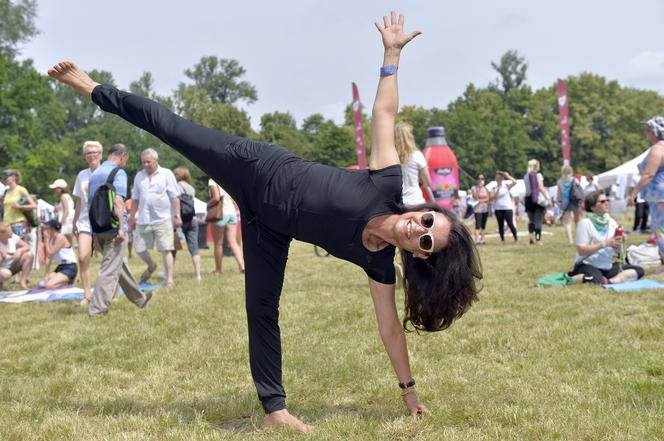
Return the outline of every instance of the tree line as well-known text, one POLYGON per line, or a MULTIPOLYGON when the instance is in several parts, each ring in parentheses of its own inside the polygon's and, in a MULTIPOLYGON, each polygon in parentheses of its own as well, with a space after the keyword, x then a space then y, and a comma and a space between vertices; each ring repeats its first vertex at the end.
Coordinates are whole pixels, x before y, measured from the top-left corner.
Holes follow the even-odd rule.
MULTIPOLYGON (((172 168, 181 165, 189 166, 198 192, 206 191, 207 177, 182 156, 152 136, 126 123, 116 116, 99 111, 93 103, 35 70, 30 59, 22 59, 18 48, 39 32, 34 24, 37 8, 37 0, 0 0, 0 168, 16 168, 22 171, 25 187, 48 200, 52 197, 46 185, 60 176, 72 184, 78 171, 86 166, 81 151, 84 140, 98 140, 106 147, 118 142, 125 143, 135 154, 126 168, 130 176, 141 168, 138 153, 149 146, 158 150, 161 166, 172 168)), ((470 83, 460 96, 444 108, 404 105, 399 112, 398 119, 412 124, 418 146, 424 146, 428 126, 443 126, 461 167, 471 176, 483 173, 490 177, 497 170, 506 170, 517 176, 524 174, 527 160, 533 157, 540 160, 547 185, 554 183, 562 163, 555 77, 550 86, 535 90, 526 82, 528 63, 515 51, 508 51, 498 61, 490 63, 497 75, 496 81, 482 87, 470 83)), ((356 163, 352 107, 350 101, 340 124, 319 114, 310 115, 299 124, 288 110, 262 114, 259 131, 253 130, 248 114, 237 105, 258 101, 257 88, 243 79, 246 72, 239 61, 213 56, 205 56, 183 74, 186 78, 169 97, 155 93, 153 74, 146 72, 128 86, 130 91, 156 100, 184 117, 200 124, 249 138, 279 144, 308 159, 334 166, 345 167, 356 163)), ((591 72, 565 77, 568 89, 572 154, 572 164, 578 172, 596 174, 616 166, 648 148, 640 121, 664 112, 664 98, 658 92, 630 88, 591 72)), ((100 83, 117 85, 111 72, 93 69, 89 74, 100 83)), ((363 108, 366 143, 370 147, 370 119, 363 108)), ((471 178, 464 175, 462 186, 471 185, 471 178)))

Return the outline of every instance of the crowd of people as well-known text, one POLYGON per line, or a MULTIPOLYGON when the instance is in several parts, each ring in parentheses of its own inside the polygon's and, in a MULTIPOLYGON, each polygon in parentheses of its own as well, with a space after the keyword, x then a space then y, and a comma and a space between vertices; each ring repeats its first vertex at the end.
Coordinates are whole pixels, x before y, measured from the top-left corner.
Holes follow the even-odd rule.
MULTIPOLYGON (((119 167, 114 183, 115 192, 122 197, 122 214, 125 243, 114 256, 115 260, 124 261, 124 247, 131 244, 134 252, 145 262, 146 268, 136 283, 127 266, 112 261, 109 254, 102 253, 102 263, 96 285, 100 292, 99 297, 119 298, 119 285, 127 284, 135 299, 141 297, 139 284, 148 282, 159 266, 151 259, 150 250, 155 249, 162 257, 165 279, 168 286, 174 286, 173 266, 177 249, 186 246, 191 256, 196 281, 202 279, 198 246, 199 216, 195 215, 193 203, 196 193, 191 181, 191 175, 187 167, 178 167, 173 171, 159 165, 159 154, 153 149, 145 149, 140 156, 142 168, 136 175, 129 193, 124 167, 130 151, 121 143, 111 147, 107 161, 103 161, 103 145, 97 141, 86 141, 81 150, 88 167, 78 172, 71 195, 66 180, 59 178, 49 185, 57 200, 51 214, 37 216, 37 200, 21 183, 22 177, 20 171, 13 169, 5 170, 1 177, 6 188, 2 200, 3 219, 0 223, 0 284, 12 280, 22 289, 30 288, 29 279, 35 258, 40 258, 44 264, 43 277, 32 287, 43 288, 59 288, 80 281, 85 295, 80 305, 89 305, 92 300, 92 283, 90 277, 90 259, 95 245, 100 252, 109 245, 94 235, 89 216, 91 188, 93 178, 99 178, 96 187, 101 186, 114 168, 119 167), (106 271, 110 267, 113 280, 118 270, 122 274, 115 283, 105 283, 106 271), (180 232, 184 240, 179 244, 180 232), (38 247, 30 246, 39 241, 38 247)), ((237 209, 232 197, 211 179, 209 185, 209 205, 221 204, 216 218, 209 218, 215 245, 215 274, 221 274, 222 246, 225 235, 241 272, 245 271, 242 251, 238 243, 237 209)), ((97 304, 97 313, 105 313, 109 306, 97 304)))

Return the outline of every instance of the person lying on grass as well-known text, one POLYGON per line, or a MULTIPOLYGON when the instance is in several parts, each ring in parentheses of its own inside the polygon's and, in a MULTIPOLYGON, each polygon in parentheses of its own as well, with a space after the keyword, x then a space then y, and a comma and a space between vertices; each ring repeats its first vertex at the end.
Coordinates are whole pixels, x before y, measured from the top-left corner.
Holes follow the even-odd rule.
POLYGON ((416 394, 404 331, 409 324, 418 330, 442 331, 465 313, 477 298, 476 280, 482 277, 479 258, 471 236, 455 214, 434 204, 406 207, 402 203, 402 174, 395 143, 395 123, 398 106, 397 71, 402 48, 421 32, 403 32, 404 17, 393 12, 380 24, 374 23, 383 38, 383 60, 372 116, 372 151, 369 170, 347 170, 307 161, 276 145, 252 141, 197 125, 181 118, 156 102, 97 83, 72 62, 62 62, 49 69, 49 75, 91 98, 102 110, 113 113, 154 135, 183 154, 229 193, 239 206, 242 214, 243 248, 245 259, 245 291, 251 372, 265 413, 264 426, 289 426, 302 433, 312 429, 286 410, 285 393, 282 381, 279 303, 290 242, 293 238, 322 247, 336 257, 355 263, 366 271, 382 341, 396 374, 401 396, 411 416, 429 412, 416 394), (401 248, 404 269, 405 313, 403 322, 398 319, 395 296, 394 247, 401 248))

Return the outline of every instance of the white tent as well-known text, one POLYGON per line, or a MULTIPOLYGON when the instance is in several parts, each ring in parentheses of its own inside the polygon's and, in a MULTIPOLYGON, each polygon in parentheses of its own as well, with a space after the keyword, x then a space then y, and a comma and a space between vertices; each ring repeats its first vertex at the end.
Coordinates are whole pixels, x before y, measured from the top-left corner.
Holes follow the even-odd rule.
POLYGON ((640 175, 638 166, 647 155, 650 149, 648 149, 637 157, 630 160, 615 168, 600 174, 597 178, 597 183, 600 188, 606 188, 618 183, 622 179, 629 184, 635 177, 640 175))

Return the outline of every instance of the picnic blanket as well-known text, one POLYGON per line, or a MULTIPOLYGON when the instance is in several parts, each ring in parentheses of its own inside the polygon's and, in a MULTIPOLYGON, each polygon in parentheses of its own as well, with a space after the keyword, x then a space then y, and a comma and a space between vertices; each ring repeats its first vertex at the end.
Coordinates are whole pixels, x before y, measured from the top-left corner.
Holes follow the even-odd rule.
POLYGON ((643 279, 635 281, 618 284, 610 284, 602 285, 605 289, 610 289, 617 292, 640 291, 640 290, 664 288, 664 283, 655 280, 649 279, 643 279))
POLYGON ((546 275, 537 280, 535 284, 536 287, 545 286, 549 286, 560 287, 565 286, 573 282, 573 278, 569 276, 565 273, 559 272, 555 272, 546 275))
MULTIPOLYGON (((50 302, 61 301, 82 300, 84 296, 82 288, 72 287, 67 288, 49 289, 35 289, 15 291, 0 291, 0 302, 9 303, 38 302, 50 302)), ((152 291, 164 287, 166 284, 155 284, 143 283, 138 286, 144 291, 152 291)))

